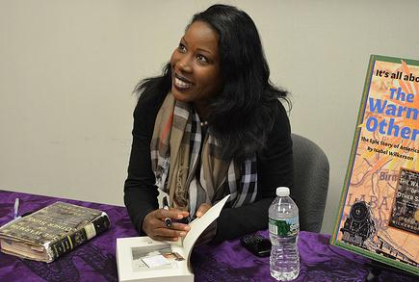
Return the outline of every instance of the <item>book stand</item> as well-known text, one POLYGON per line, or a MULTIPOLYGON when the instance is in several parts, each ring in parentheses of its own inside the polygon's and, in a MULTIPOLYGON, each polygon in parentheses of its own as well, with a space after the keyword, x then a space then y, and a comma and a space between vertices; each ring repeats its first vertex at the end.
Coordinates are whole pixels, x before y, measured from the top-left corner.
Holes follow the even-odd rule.
POLYGON ((379 281, 379 277, 382 271, 384 270, 392 272, 406 276, 410 278, 418 278, 418 277, 410 273, 404 271, 376 261, 372 260, 370 261, 372 262, 366 264, 369 270, 368 274, 365 278, 365 282, 377 282, 379 281))

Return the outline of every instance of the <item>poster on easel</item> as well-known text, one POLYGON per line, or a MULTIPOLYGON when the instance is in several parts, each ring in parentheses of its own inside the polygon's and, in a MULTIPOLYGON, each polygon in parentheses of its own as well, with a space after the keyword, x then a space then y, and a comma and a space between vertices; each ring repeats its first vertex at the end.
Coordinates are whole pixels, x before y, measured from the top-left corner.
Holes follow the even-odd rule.
POLYGON ((353 143, 335 226, 331 240, 332 244, 365 256, 377 261, 419 276, 419 61, 375 55, 371 55, 366 77, 353 143))

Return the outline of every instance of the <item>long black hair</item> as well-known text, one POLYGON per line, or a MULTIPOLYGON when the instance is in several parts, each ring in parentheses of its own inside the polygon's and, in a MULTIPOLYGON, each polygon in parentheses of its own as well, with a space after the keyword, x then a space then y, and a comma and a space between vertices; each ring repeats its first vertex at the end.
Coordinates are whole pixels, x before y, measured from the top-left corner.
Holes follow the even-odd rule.
MULTIPOLYGON (((232 6, 224 5, 213 5, 206 10, 194 15, 191 22, 201 21, 210 25, 219 34, 219 49, 221 73, 224 84, 222 91, 219 95, 215 95, 209 102, 209 113, 208 122, 212 133, 222 146, 222 154, 226 157, 242 158, 263 149, 266 143, 267 135, 272 129, 276 110, 278 106, 275 100, 282 98, 289 103, 287 92, 274 87, 269 80, 270 72, 263 50, 261 41, 256 27, 252 19, 244 12, 232 6)), ((166 64, 162 76, 146 79, 139 83, 135 89, 137 93, 143 92, 142 96, 153 95, 161 95, 161 102, 171 87, 171 71, 170 64, 166 64)))

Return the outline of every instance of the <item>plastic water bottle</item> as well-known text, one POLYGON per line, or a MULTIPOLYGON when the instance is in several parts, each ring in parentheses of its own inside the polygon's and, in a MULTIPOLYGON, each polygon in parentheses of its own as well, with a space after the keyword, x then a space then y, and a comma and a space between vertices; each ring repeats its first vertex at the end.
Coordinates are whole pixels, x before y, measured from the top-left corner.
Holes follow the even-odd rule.
POLYGON ((293 280, 298 277, 300 269, 300 262, 297 244, 299 228, 299 223, 298 208, 294 201, 289 196, 290 192, 288 187, 279 187, 276 191, 277 196, 269 208, 269 232, 272 245, 270 260, 270 270, 271 276, 278 280, 285 281, 293 280))

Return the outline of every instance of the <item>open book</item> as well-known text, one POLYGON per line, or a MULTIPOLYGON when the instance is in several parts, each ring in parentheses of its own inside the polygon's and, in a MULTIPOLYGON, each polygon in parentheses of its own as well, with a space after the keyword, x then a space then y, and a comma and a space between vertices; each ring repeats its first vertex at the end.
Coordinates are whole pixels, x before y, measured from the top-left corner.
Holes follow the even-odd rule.
POLYGON ((155 241, 146 236, 141 237, 121 238, 117 238, 116 250, 119 281, 142 281, 140 282, 151 281, 155 282, 162 281, 181 282, 194 281, 194 276, 190 264, 190 256, 196 241, 209 225, 219 217, 220 213, 228 199, 230 194, 220 201, 204 214, 201 218, 197 218, 190 223, 191 228, 184 239, 177 242, 163 242, 155 241))

